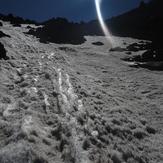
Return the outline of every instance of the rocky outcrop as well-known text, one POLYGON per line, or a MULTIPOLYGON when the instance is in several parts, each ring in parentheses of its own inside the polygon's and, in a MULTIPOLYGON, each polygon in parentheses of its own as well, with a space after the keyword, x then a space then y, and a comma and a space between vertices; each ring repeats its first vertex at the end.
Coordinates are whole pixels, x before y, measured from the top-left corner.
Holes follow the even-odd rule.
POLYGON ((10 58, 6 55, 6 49, 5 49, 3 44, 1 42, 0 45, 0 59, 3 59, 6 60, 10 58))
POLYGON ((10 36, 1 31, 0 32, 0 38, 5 37, 9 37, 10 39, 10 36))

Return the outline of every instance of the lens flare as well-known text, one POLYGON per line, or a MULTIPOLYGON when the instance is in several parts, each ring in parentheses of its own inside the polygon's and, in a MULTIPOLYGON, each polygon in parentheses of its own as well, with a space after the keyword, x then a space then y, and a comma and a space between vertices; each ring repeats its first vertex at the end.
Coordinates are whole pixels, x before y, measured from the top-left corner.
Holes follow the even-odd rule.
POLYGON ((100 24, 104 34, 111 45, 112 46, 113 46, 113 42, 114 44, 112 36, 104 21, 101 10, 100 6, 102 1, 103 0, 95 0, 95 4, 98 18, 100 24))

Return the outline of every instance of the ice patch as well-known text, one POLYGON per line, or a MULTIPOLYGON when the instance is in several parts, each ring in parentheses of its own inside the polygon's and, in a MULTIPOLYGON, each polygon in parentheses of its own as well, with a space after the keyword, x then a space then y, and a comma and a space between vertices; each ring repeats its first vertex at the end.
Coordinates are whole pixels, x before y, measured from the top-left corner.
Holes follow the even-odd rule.
POLYGON ((24 77, 22 78, 27 79, 28 77, 28 75, 26 74, 22 76, 24 77))
POLYGON ((78 100, 78 96, 74 93, 74 90, 72 85, 70 81, 70 76, 67 74, 65 75, 66 77, 64 88, 63 87, 63 82, 61 69, 59 68, 58 70, 57 68, 58 76, 59 90, 63 100, 67 107, 70 108, 71 105, 75 104, 76 100, 78 104, 78 110, 82 110, 83 106, 82 100, 78 100))
POLYGON ((51 59, 53 57, 55 53, 52 52, 48 57, 48 59, 51 59))
POLYGON ((40 70, 42 70, 42 66, 43 67, 41 62, 39 62, 39 66, 40 70))
POLYGON ((68 91, 67 92, 71 99, 71 100, 75 100, 77 97, 77 96, 74 92, 72 85, 70 82, 70 78, 68 74, 66 74, 67 80, 66 78, 66 82, 68 86, 68 91))
POLYGON ((83 110, 83 104, 82 100, 78 100, 78 109, 79 111, 83 110))
MULTIPOLYGON (((66 122, 70 124, 68 125, 71 126, 72 137, 75 150, 77 155, 76 160, 76 162, 80 162, 82 163, 87 162, 85 163, 90 163, 90 162, 86 153, 82 152, 82 147, 80 139, 80 137, 78 134, 79 130, 79 126, 77 118, 77 115, 80 115, 79 113, 81 112, 85 112, 84 107, 83 109, 83 104, 82 100, 78 98, 77 94, 75 94, 73 87, 70 81, 70 78, 68 74, 62 75, 62 73, 61 69, 57 69, 58 77, 58 79, 59 91, 62 99, 60 100, 64 103, 62 103, 63 111, 65 115, 64 120, 68 119, 67 120, 66 122), (75 109, 75 113, 74 112, 73 108, 75 107, 73 106, 77 106, 77 109, 75 109), (71 113, 73 112, 74 114, 71 113), (75 114, 76 114, 76 116, 74 115, 75 114)), ((96 133, 95 133, 96 135, 98 134, 96 133)))
POLYGON ((22 126, 22 130, 23 132, 28 134, 31 130, 32 128, 33 123, 32 118, 32 116, 27 116, 24 120, 24 122, 22 126))
POLYGON ((33 95, 37 94, 38 92, 37 88, 36 87, 32 87, 28 89, 27 88, 27 93, 33 95))
POLYGON ((33 131, 37 132, 40 137, 44 137, 48 135, 48 130, 46 128, 42 128, 41 125, 42 124, 40 124, 30 115, 28 116, 26 116, 24 120, 21 128, 24 134, 25 133, 28 137, 33 131))
POLYGON ((93 131, 91 134, 92 136, 97 137, 99 133, 97 132, 99 131, 93 131))
POLYGON ((46 106, 50 106, 50 103, 48 101, 48 97, 46 93, 44 91, 43 95, 44 97, 44 101, 46 106))
POLYGON ((38 76, 34 77, 33 81, 34 80, 36 83, 38 81, 39 77, 38 76))

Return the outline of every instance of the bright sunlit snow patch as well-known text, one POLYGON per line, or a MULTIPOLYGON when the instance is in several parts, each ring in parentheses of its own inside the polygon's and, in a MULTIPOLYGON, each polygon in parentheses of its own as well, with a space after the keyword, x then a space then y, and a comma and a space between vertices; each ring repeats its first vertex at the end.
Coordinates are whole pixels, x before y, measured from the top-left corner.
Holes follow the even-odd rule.
POLYGON ((114 46, 114 43, 113 38, 111 34, 104 21, 101 11, 100 5, 102 1, 103 0, 95 0, 96 9, 99 22, 104 33, 107 39, 111 45, 112 46, 114 46))

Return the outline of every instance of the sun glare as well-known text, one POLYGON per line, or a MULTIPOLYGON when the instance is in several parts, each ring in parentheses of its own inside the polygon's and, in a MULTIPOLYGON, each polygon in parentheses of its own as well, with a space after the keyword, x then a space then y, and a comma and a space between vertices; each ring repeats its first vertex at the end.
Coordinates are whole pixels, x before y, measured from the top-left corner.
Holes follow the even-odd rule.
POLYGON ((109 30, 104 21, 103 16, 101 11, 101 7, 100 7, 102 0, 95 0, 96 9, 98 18, 100 24, 104 34, 111 45, 112 47, 113 45, 113 39, 111 34, 109 30))

